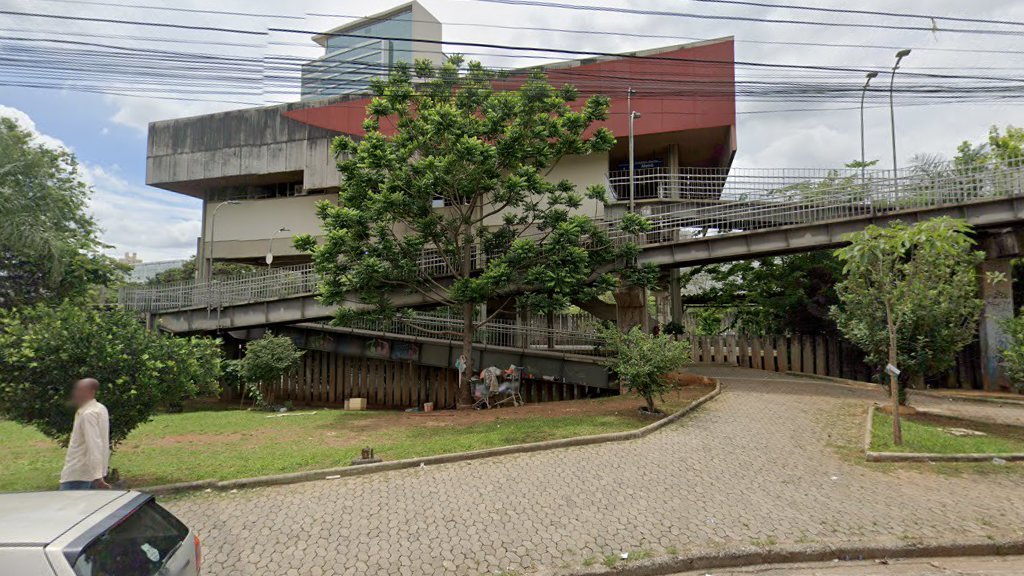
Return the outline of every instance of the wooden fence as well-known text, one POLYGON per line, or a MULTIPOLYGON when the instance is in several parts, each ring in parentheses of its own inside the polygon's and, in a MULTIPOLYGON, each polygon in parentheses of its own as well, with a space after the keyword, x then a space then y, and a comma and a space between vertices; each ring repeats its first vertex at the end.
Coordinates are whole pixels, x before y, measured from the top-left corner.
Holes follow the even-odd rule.
MULTIPOLYGON (((305 405, 339 405, 349 398, 366 398, 370 406, 380 408, 399 408, 420 407, 427 402, 433 402, 437 409, 454 407, 458 398, 458 375, 455 369, 424 366, 412 362, 367 358, 316 350, 306 350, 300 365, 296 370, 269 391, 275 403, 289 402, 305 405)), ((583 385, 543 380, 525 380, 520 388, 523 399, 529 403, 578 399, 612 394, 617 391, 583 385)))
MULTIPOLYGON (((837 336, 813 335, 769 336, 733 335, 691 336, 693 362, 734 365, 776 372, 796 372, 870 382, 875 369, 864 361, 864 355, 858 348, 837 336)), ((967 347, 958 355, 956 367, 947 374, 928 382, 933 386, 974 389, 980 387, 980 368, 977 344, 967 347)))

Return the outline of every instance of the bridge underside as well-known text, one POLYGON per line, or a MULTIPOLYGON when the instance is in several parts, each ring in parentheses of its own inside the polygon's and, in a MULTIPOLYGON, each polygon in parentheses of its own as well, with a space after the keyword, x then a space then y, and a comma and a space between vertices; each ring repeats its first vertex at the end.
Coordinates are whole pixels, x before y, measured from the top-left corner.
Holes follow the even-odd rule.
MULTIPOLYGON (((640 256, 640 262, 654 264, 664 269, 669 269, 833 248, 842 245, 846 236, 873 224, 882 226, 897 220, 910 223, 943 216, 963 219, 980 231, 993 230, 1019 226, 1024 217, 1024 197, 981 199, 956 205, 889 213, 876 216, 868 214, 836 220, 784 226, 745 232, 733 232, 694 238, 676 236, 680 231, 674 231, 675 238, 662 238, 661 242, 645 245, 640 256)), ((320 304, 311 293, 276 300, 235 304, 218 309, 198 308, 155 313, 150 317, 158 328, 173 333, 196 333, 284 325, 328 319, 333 317, 336 307, 320 304)), ((418 293, 397 294, 395 304, 400 307, 422 307, 434 304, 418 293)), ((362 307, 361 303, 353 302, 352 308, 362 307)))

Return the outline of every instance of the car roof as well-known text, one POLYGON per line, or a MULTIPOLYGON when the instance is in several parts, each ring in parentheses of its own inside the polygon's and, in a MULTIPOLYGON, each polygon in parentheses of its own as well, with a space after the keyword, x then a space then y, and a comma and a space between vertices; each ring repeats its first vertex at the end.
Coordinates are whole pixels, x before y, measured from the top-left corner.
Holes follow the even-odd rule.
POLYGON ((138 493, 120 490, 82 490, 80 491, 61 491, 0 494, 0 547, 9 546, 46 546, 101 508, 120 499, 126 502, 138 493))

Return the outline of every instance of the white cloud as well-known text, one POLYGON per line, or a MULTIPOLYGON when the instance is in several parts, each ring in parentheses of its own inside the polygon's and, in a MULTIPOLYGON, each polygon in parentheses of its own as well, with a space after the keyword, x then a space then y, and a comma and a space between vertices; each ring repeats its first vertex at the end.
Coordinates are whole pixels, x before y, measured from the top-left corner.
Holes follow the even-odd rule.
POLYGON ((219 102, 193 102, 113 95, 105 97, 107 101, 117 109, 109 120, 116 124, 129 127, 138 131, 143 134, 147 132, 149 122, 205 114, 241 107, 243 105, 219 102))
POLYGON ((0 117, 7 117, 12 118, 24 129, 32 133, 37 142, 52 148, 57 148, 70 149, 64 142, 57 138, 40 132, 37 128, 35 123, 28 114, 16 108, 0 104, 0 117))
POLYGON ((103 230, 102 239, 114 247, 108 251, 115 256, 127 252, 137 252, 144 261, 152 261, 185 258, 195 253, 196 241, 201 229, 201 202, 191 198, 134 184, 124 179, 115 168, 105 167, 86 163, 82 165, 84 178, 94 187, 94 194, 90 201, 90 208, 103 230))

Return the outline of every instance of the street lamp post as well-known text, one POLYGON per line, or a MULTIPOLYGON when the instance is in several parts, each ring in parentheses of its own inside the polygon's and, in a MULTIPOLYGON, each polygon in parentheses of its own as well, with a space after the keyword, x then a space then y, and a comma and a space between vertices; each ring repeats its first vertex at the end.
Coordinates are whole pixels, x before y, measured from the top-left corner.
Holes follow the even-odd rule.
POLYGON ((209 242, 210 246, 209 261, 207 280, 211 282, 213 278, 214 266, 215 226, 217 212, 225 205, 237 205, 242 203, 237 200, 229 200, 220 203, 216 206, 211 216, 209 242))
POLYGON ((633 88, 629 87, 627 93, 627 105, 629 117, 629 211, 633 212, 635 208, 635 190, 634 167, 635 163, 634 144, 634 120, 640 117, 639 113, 634 112, 632 106, 632 97, 636 92, 633 88))
POLYGON ((895 75, 903 58, 907 57, 911 52, 910 48, 899 51, 896 55, 896 60, 892 69, 889 94, 891 123, 893 162, 894 173, 893 180, 894 200, 899 188, 898 173, 898 169, 895 120, 894 111, 894 85, 895 75))
POLYGON ((866 76, 866 80, 862 92, 862 96, 860 106, 860 125, 861 147, 861 157, 862 187, 866 189, 867 185, 866 180, 866 162, 865 139, 865 117, 864 110, 866 93, 872 79, 878 76, 878 71, 869 71, 866 76))
POLYGON ((272 266, 273 258, 273 243, 278 234, 284 232, 290 232, 291 230, 286 227, 281 227, 272 234, 269 241, 268 252, 266 258, 266 262, 269 270, 272 266))

